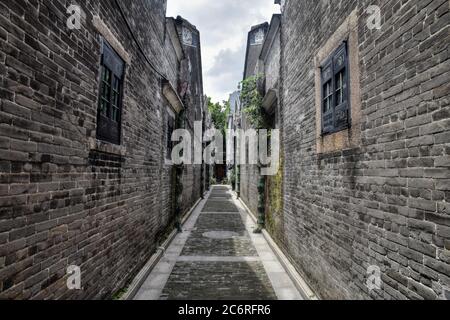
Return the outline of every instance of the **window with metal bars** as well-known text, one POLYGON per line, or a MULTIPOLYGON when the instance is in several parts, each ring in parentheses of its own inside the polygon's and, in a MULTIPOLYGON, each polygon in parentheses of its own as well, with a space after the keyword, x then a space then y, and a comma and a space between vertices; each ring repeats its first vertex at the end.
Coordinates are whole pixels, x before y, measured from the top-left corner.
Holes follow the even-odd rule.
POLYGON ((120 136, 121 126, 123 86, 124 77, 125 63, 108 43, 102 38, 101 76, 99 92, 100 94, 97 121, 97 138, 115 144, 120 144, 120 136))
POLYGON ((341 131, 350 127, 350 102, 348 98, 349 96, 349 76, 347 44, 345 41, 326 61, 321 68, 322 100, 322 134, 325 135, 341 131))

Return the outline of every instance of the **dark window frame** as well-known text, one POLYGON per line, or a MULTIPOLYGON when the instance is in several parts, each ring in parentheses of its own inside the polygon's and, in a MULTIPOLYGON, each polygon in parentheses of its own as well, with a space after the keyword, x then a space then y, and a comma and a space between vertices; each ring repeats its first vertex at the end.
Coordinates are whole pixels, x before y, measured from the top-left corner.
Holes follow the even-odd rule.
POLYGON ((124 61, 104 38, 102 38, 101 60, 100 69, 100 78, 98 102, 97 123, 97 139, 108 142, 113 144, 120 145, 121 141, 123 94, 125 79, 125 71, 126 65, 124 61))
POLYGON ((166 126, 166 159, 170 160, 171 158, 172 151, 174 146, 172 139, 172 135, 175 130, 176 118, 172 116, 168 111, 166 115, 167 117, 166 126))
POLYGON ((350 89, 350 76, 348 48, 347 41, 344 41, 330 56, 321 66, 321 103, 322 129, 322 135, 328 135, 349 129, 351 126, 350 89), (338 83, 342 84, 338 87, 338 83))

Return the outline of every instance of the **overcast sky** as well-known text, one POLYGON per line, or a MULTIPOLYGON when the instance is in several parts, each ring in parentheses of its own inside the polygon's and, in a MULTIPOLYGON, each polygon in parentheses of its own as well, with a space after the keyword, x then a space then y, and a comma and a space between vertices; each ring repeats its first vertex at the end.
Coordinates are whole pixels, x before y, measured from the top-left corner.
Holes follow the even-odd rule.
POLYGON ((203 73, 205 94, 212 97, 213 101, 217 102, 228 99, 230 93, 236 90, 238 83, 242 80, 246 45, 247 34, 252 25, 270 21, 272 14, 279 13, 279 6, 274 4, 274 0, 168 0, 168 7, 167 16, 175 17, 179 15, 188 20, 197 27, 201 34, 203 73))

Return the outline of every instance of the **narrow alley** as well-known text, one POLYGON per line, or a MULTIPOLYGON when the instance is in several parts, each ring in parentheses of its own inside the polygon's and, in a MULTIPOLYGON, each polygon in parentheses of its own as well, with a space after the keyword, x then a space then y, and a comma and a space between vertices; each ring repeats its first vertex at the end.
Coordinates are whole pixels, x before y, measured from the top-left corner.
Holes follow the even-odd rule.
POLYGON ((213 186, 207 195, 205 200, 201 201, 183 227, 183 232, 178 234, 176 238, 165 252, 164 256, 145 281, 135 297, 136 300, 174 299, 179 300, 273 300, 277 299, 288 300, 301 300, 302 296, 298 291, 266 241, 262 234, 253 234, 255 226, 253 219, 232 193, 230 188, 226 186, 213 186))
POLYGON ((183 300, 274 301, 277 305, 314 300, 450 300, 450 0, 233 0, 217 1, 195 0, 0 0, 0 300, 146 300, 155 305, 181 304, 183 300))

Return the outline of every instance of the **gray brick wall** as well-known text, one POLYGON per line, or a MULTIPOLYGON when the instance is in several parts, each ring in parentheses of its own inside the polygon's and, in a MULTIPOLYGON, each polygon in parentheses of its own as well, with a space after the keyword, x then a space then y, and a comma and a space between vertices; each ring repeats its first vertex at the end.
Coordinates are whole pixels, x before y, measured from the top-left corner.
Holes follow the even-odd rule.
POLYGON ((259 171, 258 167, 254 165, 241 165, 241 176, 240 187, 241 185, 240 192, 240 196, 246 204, 253 214, 257 215, 258 197, 258 192, 257 185, 258 181, 259 171))
POLYGON ((345 299, 353 298, 396 299, 432 299, 444 297, 444 289, 450 287, 449 182, 450 148, 449 69, 449 4, 447 0, 371 1, 288 1, 282 17, 282 75, 284 174, 284 224, 286 241, 281 244, 298 269, 322 298, 345 299), (314 84, 314 55, 358 4, 359 55, 362 109, 361 144, 358 148, 320 155, 316 151, 316 118, 314 84), (370 5, 380 5, 383 28, 379 30, 369 30, 366 26, 367 15, 364 10, 370 5), (381 268, 383 282, 381 290, 369 291, 366 286, 367 268, 372 264, 381 268))
MULTIPOLYGON (((267 22, 260 24, 252 27, 247 36, 247 41, 246 58, 244 68, 244 80, 251 77, 264 74, 264 64, 260 59, 261 51, 264 43, 252 44, 252 37, 254 37, 254 33, 260 31, 264 33, 264 37, 266 37, 269 26, 267 22)), ((259 169, 257 165, 245 164, 240 166, 240 196, 254 214, 257 214, 258 198, 258 191, 257 187, 258 183, 259 169)), ((253 128, 247 117, 245 112, 241 112, 241 130, 248 130, 253 128)), ((246 140, 247 148, 250 141, 246 140)), ((249 163, 248 158, 246 163, 249 163)))
MULTIPOLYGON (((124 286, 154 252, 158 240, 172 221, 170 169, 163 165, 166 134, 166 102, 162 96, 160 78, 145 60, 133 39, 114 1, 78 1, 86 14, 81 30, 70 31, 66 26, 68 1, 17 0, 0 3, 0 268, 0 298, 70 298, 74 299, 107 298, 124 286), (92 23, 93 15, 99 15, 130 56, 125 79, 121 147, 95 147, 100 54, 100 37, 92 23), (68 291, 66 285, 66 269, 69 264, 81 266, 83 291, 68 291)), ((177 88, 181 70, 165 35, 165 1, 134 1, 122 6, 135 35, 149 59, 177 88)), ((187 171, 185 178, 185 207, 190 207, 199 197, 200 171, 187 171)), ((189 110, 200 110, 201 85, 195 80, 198 90, 187 97, 193 100, 189 110)), ((199 61, 192 73, 201 78, 199 61)))
MULTIPOLYGON (((201 56, 201 47, 199 42, 195 46, 183 44, 183 48, 186 58, 184 64, 185 68, 181 68, 180 73, 180 88, 186 83, 186 95, 181 97, 185 105, 186 121, 185 128, 190 131, 192 137, 194 138, 194 121, 202 121, 202 115, 204 103, 201 56), (191 73, 187 70, 193 70, 191 73)), ((183 209, 187 210, 192 206, 193 200, 196 201, 201 195, 201 187, 200 183, 201 169, 201 165, 190 165, 185 167, 183 177, 183 209)), ((179 38, 183 39, 182 28, 188 28, 193 34, 194 44, 197 37, 200 41, 200 34, 197 28, 181 17, 177 17, 176 22, 179 38)), ((192 143, 192 154, 194 154, 194 143, 192 143)))

